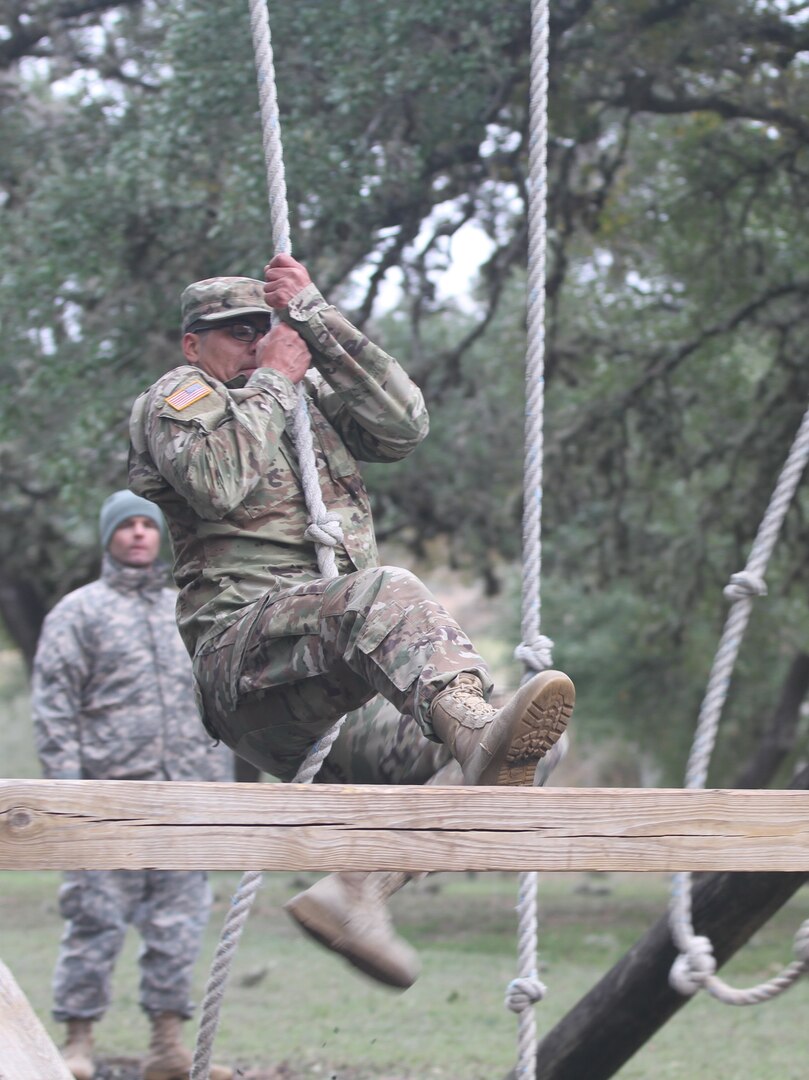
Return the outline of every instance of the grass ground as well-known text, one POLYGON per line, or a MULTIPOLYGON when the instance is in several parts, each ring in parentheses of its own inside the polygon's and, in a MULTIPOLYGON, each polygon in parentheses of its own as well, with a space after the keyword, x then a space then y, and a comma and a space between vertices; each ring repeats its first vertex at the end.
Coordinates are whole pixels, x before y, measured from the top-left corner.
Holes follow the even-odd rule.
MULTIPOLYGON (((358 1080, 489 1080, 506 1075, 516 1054, 516 1020, 502 1005, 505 987, 514 974, 516 880, 510 875, 438 875, 394 898, 397 926, 420 951, 424 971, 415 986, 403 994, 380 989, 301 936, 280 910, 283 900, 302 883, 290 874, 267 874, 235 957, 216 1042, 216 1058, 241 1068, 243 1078, 358 1080)), ((540 952, 549 995, 537 1008, 538 1033, 548 1030, 658 916, 665 905, 666 881, 646 875, 552 875, 540 882, 542 921, 540 952)), ((692 1080, 717 1074, 749 1080, 797 1080, 806 1076, 805 1016, 809 1002, 809 987, 802 983, 778 1001, 753 1009, 729 1009, 704 996, 688 1005, 619 1074, 621 1080, 692 1080)), ((56 873, 4 872, 0 878, 0 954, 57 1041, 62 1031, 49 1018, 51 975, 61 927, 55 903, 59 878, 56 873)), ((132 933, 116 971, 114 1003, 97 1031, 103 1057, 133 1059, 143 1051, 148 1028, 137 1006, 137 937, 132 933)), ((773 920, 727 970, 743 983, 765 979, 788 954, 789 941, 800 921, 809 915, 809 900, 804 896, 773 920)), ((197 973, 199 998, 237 875, 212 874, 217 901, 197 973)), ((124 1080, 125 1071, 106 1073, 124 1080)))
MULTIPOLYGON (((503 1007, 505 988, 516 973, 516 877, 504 874, 437 875, 398 894, 391 903, 399 930, 420 952, 424 972, 414 987, 402 994, 380 988, 301 936, 281 910, 282 901, 315 876, 267 874, 235 956, 216 1040, 216 1059, 237 1066, 242 1080, 495 1080, 508 1072, 516 1057, 516 1018, 503 1007)), ((661 876, 639 875, 546 875, 540 881, 540 958, 549 993, 536 1010, 539 1037, 551 1028, 665 910, 668 883, 661 876)), ((619 1080, 699 1080, 720 1075, 731 1080, 803 1080, 807 1073, 805 1019, 809 1005, 809 984, 803 982, 777 1001, 752 1009, 730 1009, 703 995, 690 1003, 619 1072, 619 1080)), ((0 871, 0 954, 57 1042, 63 1033, 50 1019, 50 981, 62 926, 55 903, 60 878, 57 873, 0 871)), ((137 1005, 137 936, 131 932, 116 971, 114 1001, 97 1032, 103 1063, 97 1080, 137 1080, 136 1061, 147 1043, 147 1024, 137 1005)), ((0 652, 0 776, 37 777, 24 679, 15 660, 0 652)), ((803 892, 772 920, 723 972, 738 986, 765 980, 789 960, 792 935, 809 913, 809 897, 803 892)), ((228 907, 240 875, 214 872, 215 907, 196 974, 198 1002, 228 907)))

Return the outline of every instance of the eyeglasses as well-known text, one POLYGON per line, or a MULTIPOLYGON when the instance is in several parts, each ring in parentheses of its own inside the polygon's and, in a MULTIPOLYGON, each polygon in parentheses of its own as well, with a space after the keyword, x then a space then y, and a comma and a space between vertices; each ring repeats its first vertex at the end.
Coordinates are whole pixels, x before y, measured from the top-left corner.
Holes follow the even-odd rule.
POLYGON ((252 324, 239 322, 205 326, 191 327, 190 333, 202 333, 217 330, 224 330, 235 340, 246 343, 253 343, 256 339, 265 335, 269 329, 269 323, 260 328, 252 324))

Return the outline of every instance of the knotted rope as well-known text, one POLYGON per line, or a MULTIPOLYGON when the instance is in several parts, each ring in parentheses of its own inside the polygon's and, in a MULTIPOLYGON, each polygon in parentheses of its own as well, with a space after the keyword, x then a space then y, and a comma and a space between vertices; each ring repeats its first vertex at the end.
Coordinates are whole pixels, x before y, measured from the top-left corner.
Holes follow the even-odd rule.
MULTIPOLYGON (((288 208, 271 37, 266 0, 248 0, 257 76, 273 248, 276 253, 291 251, 288 208)), ((262 872, 251 871, 244 874, 233 897, 207 981, 190 1080, 208 1080, 215 1036, 231 964, 244 926, 263 879, 262 872)), ((325 508, 319 483, 307 399, 303 386, 299 383, 295 407, 287 419, 300 467, 303 491, 310 520, 304 537, 315 544, 319 570, 323 577, 330 579, 338 576, 334 547, 344 540, 338 516, 325 508)), ((314 744, 294 778, 294 783, 312 783, 345 721, 343 716, 314 744)))
MULTIPOLYGON (((527 348, 525 380, 525 426, 522 600, 522 640, 513 654, 525 666, 524 680, 552 666, 552 640, 541 633, 541 518, 543 491, 545 310, 547 178, 549 0, 531 0, 531 51, 529 129, 527 348)), ((514 1072, 518 1080, 534 1080, 536 1073, 536 1024, 533 1006, 545 996, 546 988, 537 974, 537 874, 532 872, 519 875, 518 924, 518 967, 521 974, 507 986, 505 1005, 518 1015, 518 1061, 514 1072)), ((566 736, 562 737, 542 762, 534 783, 543 784, 566 751, 566 736)))
MULTIPOLYGON (((733 575, 723 592, 731 604, 699 714, 695 736, 686 771, 685 788, 704 788, 722 710, 727 696, 733 671, 755 598, 766 594, 765 572, 786 515, 809 457, 809 412, 807 408, 757 533, 744 571, 733 575)), ((809 969, 809 919, 796 934, 794 950, 797 959, 771 980, 748 989, 733 989, 715 974, 716 964, 710 940, 695 933, 692 921, 692 882, 689 872, 674 875, 669 915, 671 934, 680 954, 670 973, 670 984, 684 996, 692 995, 702 988, 727 1005, 749 1005, 769 1000, 785 990, 809 969)))

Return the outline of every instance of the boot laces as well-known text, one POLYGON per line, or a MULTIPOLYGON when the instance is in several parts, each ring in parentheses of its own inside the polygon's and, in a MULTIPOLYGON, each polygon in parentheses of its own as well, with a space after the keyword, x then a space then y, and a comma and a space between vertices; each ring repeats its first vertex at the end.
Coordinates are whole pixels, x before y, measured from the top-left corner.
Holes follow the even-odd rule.
POLYGON ((436 700, 445 711, 463 726, 476 729, 485 726, 492 718, 497 710, 483 699, 482 688, 478 679, 463 672, 436 700))
POLYGON ((484 700, 480 694, 466 689, 462 689, 454 692, 453 697, 466 713, 471 715, 477 720, 487 721, 494 715, 496 711, 489 703, 484 700))

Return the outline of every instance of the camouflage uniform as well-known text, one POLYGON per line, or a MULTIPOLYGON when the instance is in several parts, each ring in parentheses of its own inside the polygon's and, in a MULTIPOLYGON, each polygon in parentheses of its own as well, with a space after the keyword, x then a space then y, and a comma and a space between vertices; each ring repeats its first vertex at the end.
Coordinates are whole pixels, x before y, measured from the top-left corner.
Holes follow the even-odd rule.
MULTIPOLYGON (((105 553, 100 579, 64 597, 46 618, 36 655, 32 685, 32 708, 38 751, 45 775, 49 778, 195 780, 232 780, 232 758, 223 747, 213 748, 200 731, 188 658, 175 627, 174 592, 165 586, 165 573, 159 566, 143 569, 123 566, 105 553)), ((189 981, 210 907, 210 890, 204 872, 148 871, 72 871, 65 875, 59 898, 60 913, 67 920, 54 977, 54 1019, 99 1018, 108 1006, 111 976, 128 924, 134 924, 142 936, 140 1002, 150 1015, 168 1011, 190 1016, 189 981)))
MULTIPOLYGON (((295 451, 285 425, 296 400, 295 386, 279 372, 266 368, 226 385, 196 367, 179 367, 167 373, 136 401, 131 416, 130 487, 159 505, 166 516, 175 554, 178 626, 194 662, 206 725, 241 756, 282 779, 290 780, 310 747, 342 713, 359 708, 379 693, 396 708, 378 711, 379 743, 370 746, 365 716, 354 718, 337 753, 355 780, 365 753, 400 739, 404 761, 387 775, 403 779, 429 757, 424 743, 435 738, 429 719, 430 701, 462 671, 477 673, 488 693, 492 685, 483 661, 461 629, 415 576, 397 567, 379 567, 369 503, 356 461, 396 461, 408 455, 429 431, 422 395, 396 361, 371 342, 309 284, 281 314, 309 343, 316 372, 305 379, 323 501, 339 517, 345 541, 335 550, 341 577, 329 582, 320 577, 314 544, 303 536, 309 524, 295 451), (399 713, 414 718, 416 731, 400 721, 399 713), (359 755, 354 769, 346 739, 359 755)), ((263 301, 260 282, 253 282, 257 304, 263 301)))
POLYGON ((412 716, 400 713, 394 705, 378 695, 362 708, 349 713, 338 737, 314 779, 315 783, 390 784, 422 784, 439 782, 443 784, 460 784, 462 780, 460 767, 444 744, 427 739, 412 716))

